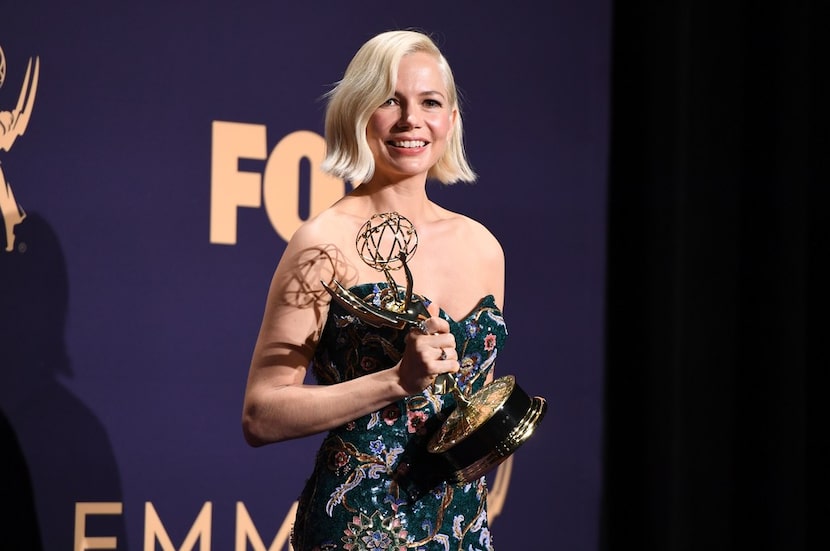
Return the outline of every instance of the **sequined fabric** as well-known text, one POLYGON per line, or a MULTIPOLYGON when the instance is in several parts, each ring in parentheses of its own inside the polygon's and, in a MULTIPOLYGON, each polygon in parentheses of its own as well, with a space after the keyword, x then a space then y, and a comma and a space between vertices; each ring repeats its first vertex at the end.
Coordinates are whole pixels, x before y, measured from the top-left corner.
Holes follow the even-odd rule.
MULTIPOLYGON (((467 485, 444 482, 446 465, 436 455, 426 452, 425 445, 430 435, 455 406, 452 395, 436 395, 429 388, 422 393, 390 404, 381 410, 359 418, 330 432, 323 441, 317 455, 314 469, 301 494, 292 537, 294 551, 359 550, 492 551, 493 546, 487 520, 485 477, 467 485)), ((319 384, 332 384, 393 366, 400 360, 406 330, 372 327, 363 323, 333 301, 311 369, 319 384)), ((442 311, 439 315, 448 321, 455 338, 461 366, 457 379, 462 392, 469 394, 481 388, 507 336, 506 326, 492 296, 487 296, 462 320, 453 320, 442 311)), ((370 302, 386 284, 362 284, 350 290, 370 302)))

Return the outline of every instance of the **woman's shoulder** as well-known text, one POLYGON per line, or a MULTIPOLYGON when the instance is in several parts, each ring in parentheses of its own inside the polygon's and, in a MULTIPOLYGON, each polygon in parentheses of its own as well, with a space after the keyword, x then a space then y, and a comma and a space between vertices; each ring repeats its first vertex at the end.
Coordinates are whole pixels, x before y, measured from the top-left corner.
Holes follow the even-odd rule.
POLYGON ((468 215, 460 213, 452 213, 453 217, 454 232, 472 245, 484 250, 489 250, 502 251, 501 245, 498 239, 490 229, 485 224, 474 218, 468 215))
POLYGON ((348 227, 357 225, 357 219, 342 210, 334 208, 329 208, 311 217, 300 225, 291 238, 289 243, 295 246, 306 247, 323 244, 336 244, 342 241, 344 235, 348 235, 348 227))

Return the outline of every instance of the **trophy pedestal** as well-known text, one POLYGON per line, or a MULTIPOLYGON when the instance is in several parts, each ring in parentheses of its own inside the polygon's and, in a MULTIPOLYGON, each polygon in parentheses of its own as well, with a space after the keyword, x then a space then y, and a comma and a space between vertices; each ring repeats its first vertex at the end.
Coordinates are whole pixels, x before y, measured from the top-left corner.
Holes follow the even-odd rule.
MULTIPOLYGON (((407 464, 408 473, 400 473, 404 485, 416 487, 406 481, 441 479, 457 482, 470 482, 480 477, 506 459, 530 437, 546 413, 547 403, 542 397, 531 398, 516 383, 512 375, 497 379, 468 398, 462 394, 454 377, 443 373, 432 387, 442 394, 446 386, 454 395, 457 407, 449 413, 428 442, 425 456, 407 464)), ((321 282, 326 291, 342 306, 370 325, 399 328, 412 327, 424 331, 424 320, 430 317, 422 298, 413 293, 413 280, 407 262, 418 247, 417 233, 409 220, 395 212, 374 214, 358 232, 355 243, 357 252, 366 264, 384 273, 389 287, 381 292, 378 305, 355 296, 335 279, 331 283, 321 282), (389 271, 403 267, 407 283, 405 293, 400 291, 389 271)))
POLYGON ((465 402, 460 403, 450 414, 428 444, 429 453, 441 454, 451 467, 453 482, 470 482, 479 478, 505 460, 530 437, 546 413, 548 403, 541 397, 530 397, 516 384, 514 376, 510 375, 497 379, 473 395, 465 402))

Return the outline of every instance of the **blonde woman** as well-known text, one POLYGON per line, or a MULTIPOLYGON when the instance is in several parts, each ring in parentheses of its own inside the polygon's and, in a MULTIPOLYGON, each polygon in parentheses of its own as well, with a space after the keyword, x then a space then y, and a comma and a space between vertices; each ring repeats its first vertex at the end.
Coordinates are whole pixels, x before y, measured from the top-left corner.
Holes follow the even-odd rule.
MULTIPOLYGON (((256 446, 327 432, 300 498, 291 541, 297 551, 332 549, 493 549, 487 518, 485 478, 464 485, 447 482, 439 457, 423 452, 425 440, 455 403, 452 394, 437 394, 432 384, 440 373, 452 373, 465 395, 476 391, 493 379, 494 360, 508 335, 501 314, 504 297, 504 252, 495 237, 479 222, 434 203, 427 194, 428 179, 448 184, 476 179, 465 155, 458 96, 450 66, 429 35, 414 31, 391 31, 374 36, 357 51, 342 78, 327 96, 325 171, 356 184, 353 190, 322 213, 307 221, 290 240, 273 276, 247 382, 242 419, 245 439, 256 446), (368 220, 382 213, 398 213, 415 226, 418 252, 407 259, 416 293, 432 313, 421 330, 373 327, 331 298, 323 283, 339 282, 355 295, 372 303, 389 284, 383 274, 363 260, 355 246, 356 235, 368 220), (305 381, 310 368, 316 384, 305 381)), ((401 289, 405 287, 404 269, 390 272, 401 289)))

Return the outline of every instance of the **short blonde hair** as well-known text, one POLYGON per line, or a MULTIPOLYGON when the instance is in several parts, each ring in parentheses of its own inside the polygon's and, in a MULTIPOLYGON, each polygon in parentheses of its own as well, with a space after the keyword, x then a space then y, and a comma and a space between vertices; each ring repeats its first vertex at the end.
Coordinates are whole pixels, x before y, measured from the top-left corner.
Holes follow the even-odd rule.
POLYGON ((449 107, 457 113, 445 153, 431 169, 426 177, 450 184, 460 181, 472 182, 477 178, 466 158, 463 142, 462 120, 457 90, 449 64, 433 40, 423 32, 409 30, 379 33, 361 46, 347 67, 343 77, 325 96, 328 100, 325 122, 326 155, 322 164, 322 170, 356 184, 370 180, 375 170, 374 159, 366 137, 368 121, 376 109, 394 93, 399 63, 405 55, 421 52, 433 55, 438 61, 447 90, 449 107))

